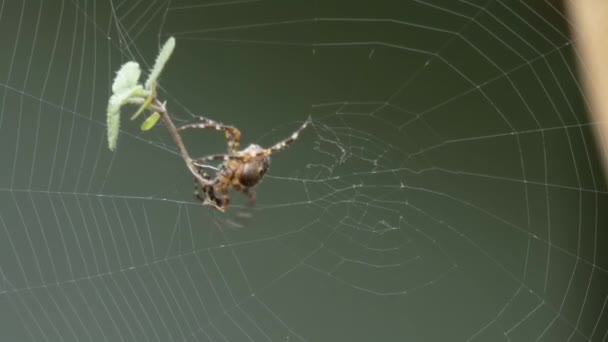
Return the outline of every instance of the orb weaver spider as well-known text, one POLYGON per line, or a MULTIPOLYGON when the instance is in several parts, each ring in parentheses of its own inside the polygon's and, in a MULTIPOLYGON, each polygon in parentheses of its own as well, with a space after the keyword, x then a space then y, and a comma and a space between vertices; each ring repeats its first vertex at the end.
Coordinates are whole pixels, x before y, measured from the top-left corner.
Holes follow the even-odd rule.
POLYGON ((282 140, 267 149, 255 144, 251 144, 243 150, 239 150, 241 134, 236 127, 223 124, 204 117, 197 117, 199 122, 183 125, 176 130, 181 131, 187 129, 211 129, 225 132, 229 153, 212 155, 192 160, 193 164, 200 175, 206 182, 202 182, 195 176, 194 185, 194 197, 203 204, 211 206, 223 212, 228 208, 230 202, 229 193, 231 189, 241 192, 248 196, 250 205, 255 204, 256 196, 253 189, 262 179, 270 167, 270 156, 286 148, 298 139, 299 135, 312 122, 310 117, 294 132, 287 138, 282 140), (204 172, 204 168, 209 168, 208 162, 221 161, 214 177, 204 172))

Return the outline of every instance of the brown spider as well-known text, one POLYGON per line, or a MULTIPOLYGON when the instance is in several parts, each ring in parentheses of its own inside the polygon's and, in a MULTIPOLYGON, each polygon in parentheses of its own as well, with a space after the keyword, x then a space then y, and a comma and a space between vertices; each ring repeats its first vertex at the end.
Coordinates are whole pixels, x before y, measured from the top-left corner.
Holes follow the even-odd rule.
POLYGON ((256 144, 252 144, 243 150, 239 150, 241 133, 236 127, 225 125, 204 117, 196 117, 201 122, 189 124, 179 127, 178 131, 190 128, 209 129, 224 131, 228 146, 228 153, 209 156, 194 160, 193 163, 202 177, 209 184, 204 184, 195 178, 194 184, 195 188, 194 193, 196 198, 204 205, 209 205, 221 211, 225 211, 228 207, 230 202, 229 193, 231 189, 244 193, 249 197, 250 204, 254 205, 256 196, 253 188, 260 182, 270 166, 270 155, 284 149, 298 139, 299 135, 310 123, 310 117, 289 137, 266 149, 256 144), (211 178, 203 169, 210 168, 207 163, 213 161, 222 161, 216 172, 215 177, 211 178))

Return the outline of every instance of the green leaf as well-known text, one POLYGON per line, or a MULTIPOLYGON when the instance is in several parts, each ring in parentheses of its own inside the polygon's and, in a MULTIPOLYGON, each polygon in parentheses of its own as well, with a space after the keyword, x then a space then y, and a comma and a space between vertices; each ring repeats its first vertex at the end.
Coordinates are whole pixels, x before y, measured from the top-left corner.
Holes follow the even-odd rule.
POLYGON ((108 146, 111 151, 114 151, 116 147, 118 137, 118 133, 120 129, 120 105, 121 99, 113 95, 109 101, 107 112, 107 126, 108 146))
POLYGON ((134 120, 135 119, 149 107, 156 98, 156 91, 155 84, 153 81, 152 86, 144 102, 135 113, 131 116, 130 120, 134 120))
POLYGON ((141 128, 142 131, 147 131, 151 129, 157 123, 161 116, 160 113, 156 112, 155 112, 151 115, 142 123, 141 128))
POLYGON ((114 94, 120 93, 137 85, 141 74, 141 72, 138 62, 130 61, 122 65, 113 81, 112 90, 114 94))
POLYGON ((160 75, 166 63, 170 57, 175 47, 175 41, 174 37, 170 37, 165 43, 161 49, 157 57, 154 65, 152 69, 148 78, 145 83, 145 88, 149 89, 153 82, 155 82, 160 75))
POLYGON ((109 100, 106 116, 107 120, 108 140, 108 146, 110 150, 114 151, 116 147, 120 125, 120 110, 125 101, 135 94, 139 93, 143 89, 141 85, 136 85, 128 89, 125 89, 112 95, 109 100))

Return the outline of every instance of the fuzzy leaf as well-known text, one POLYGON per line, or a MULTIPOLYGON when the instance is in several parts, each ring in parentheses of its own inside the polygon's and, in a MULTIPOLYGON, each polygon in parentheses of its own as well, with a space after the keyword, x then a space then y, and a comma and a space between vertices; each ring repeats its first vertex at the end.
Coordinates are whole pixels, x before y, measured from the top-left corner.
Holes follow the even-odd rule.
POLYGON ((145 83, 145 88, 150 89, 151 84, 156 81, 163 69, 166 63, 170 57, 175 47, 175 41, 174 37, 170 37, 165 43, 161 49, 157 57, 153 68, 152 68, 149 76, 145 83))
MULTIPOLYGON (((144 102, 139 108, 131 117, 130 119, 133 120, 135 119, 142 113, 153 103, 156 98, 155 82, 152 83, 152 88, 148 91, 147 92, 146 98, 144 102)), ((143 91, 146 92, 146 90, 143 91)))
POLYGON ((160 117, 160 113, 156 112, 155 112, 151 115, 142 123, 141 128, 142 131, 147 131, 151 129, 157 123, 161 116, 160 117))
POLYGON ((120 93, 137 85, 141 74, 141 71, 138 63, 133 61, 129 61, 121 66, 114 79, 112 87, 112 90, 114 94, 120 93))
POLYGON ((128 99, 135 94, 142 91, 142 85, 136 85, 128 89, 124 89, 120 92, 113 94, 109 99, 107 111, 106 115, 107 119, 108 141, 108 146, 110 150, 114 151, 116 147, 119 132, 120 128, 120 109, 127 99, 128 99))
POLYGON ((111 151, 114 151, 116 147, 118 137, 118 133, 120 129, 120 99, 113 94, 109 101, 107 112, 107 128, 108 146, 111 151))

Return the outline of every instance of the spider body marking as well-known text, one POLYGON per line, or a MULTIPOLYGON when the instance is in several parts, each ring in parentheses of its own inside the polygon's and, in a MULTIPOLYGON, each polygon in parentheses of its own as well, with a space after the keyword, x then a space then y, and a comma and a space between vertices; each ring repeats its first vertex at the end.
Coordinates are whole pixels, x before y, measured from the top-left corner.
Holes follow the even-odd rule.
POLYGON ((270 157, 273 153, 283 150, 298 139, 299 135, 307 126, 310 122, 310 118, 288 138, 281 141, 269 148, 265 149, 255 143, 242 150, 239 150, 241 132, 234 127, 225 125, 203 117, 199 117, 200 123, 195 123, 182 126, 178 130, 191 128, 206 129, 212 129, 220 131, 224 131, 228 146, 228 154, 212 155, 195 160, 194 164, 207 184, 202 183, 195 179, 195 197, 204 205, 209 205, 221 211, 225 211, 230 204, 229 191, 234 190, 244 193, 249 197, 250 205, 255 203, 256 196, 253 189, 263 178, 270 166, 270 157), (213 161, 221 161, 214 178, 202 170, 213 161))

